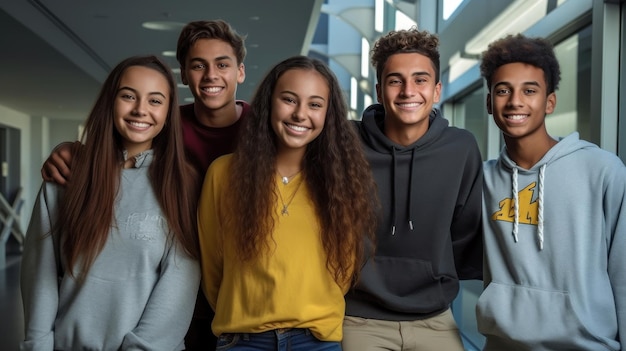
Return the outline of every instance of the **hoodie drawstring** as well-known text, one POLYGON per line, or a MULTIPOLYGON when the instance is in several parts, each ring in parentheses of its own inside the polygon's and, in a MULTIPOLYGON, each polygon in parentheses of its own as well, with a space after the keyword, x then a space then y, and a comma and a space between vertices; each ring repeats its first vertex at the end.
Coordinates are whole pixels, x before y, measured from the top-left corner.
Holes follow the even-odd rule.
MULTIPOLYGON (((543 251, 544 235, 544 222, 543 218, 544 206, 544 181, 547 164, 543 164, 539 169, 539 175, 537 188, 538 192, 537 203, 538 201, 538 228, 537 233, 539 249, 543 251)), ((512 181, 514 204, 513 202, 514 212, 513 237, 515 242, 518 242, 519 218, 519 208, 518 201, 519 203, 518 188, 518 167, 513 167, 512 181)))
POLYGON ((544 228, 543 213, 544 203, 543 198, 544 200, 544 183, 545 171, 547 164, 545 164, 540 167, 539 171, 538 190, 538 237, 540 250, 543 250, 544 234, 543 230, 544 228))
POLYGON ((392 198, 392 214, 391 218, 392 220, 391 235, 395 235, 396 225, 397 214, 396 213, 396 195, 397 187, 395 179, 395 175, 397 164, 396 158, 395 147, 392 147, 392 161, 393 165, 391 171, 392 172, 391 177, 393 181, 392 198))
POLYGON ((409 179, 409 189, 408 195, 409 193, 407 208, 407 214, 409 229, 413 232, 413 224, 411 215, 412 213, 412 200, 416 194, 412 194, 415 188, 412 184, 416 183, 414 170, 415 166, 415 161, 414 163, 415 155, 415 148, 412 149, 410 164, 409 179))

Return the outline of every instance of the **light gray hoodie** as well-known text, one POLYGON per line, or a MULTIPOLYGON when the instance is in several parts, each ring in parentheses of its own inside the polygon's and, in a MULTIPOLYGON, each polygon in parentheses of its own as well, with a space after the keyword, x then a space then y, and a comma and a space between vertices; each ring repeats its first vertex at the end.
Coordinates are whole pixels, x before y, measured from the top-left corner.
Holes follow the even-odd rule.
POLYGON ((621 350, 620 340, 626 340, 626 167, 618 157, 588 142, 579 140, 578 132, 560 140, 531 170, 521 169, 509 158, 505 148, 497 160, 485 162, 483 208, 485 256, 484 278, 486 287, 477 304, 478 330, 487 337, 485 350, 621 350))
POLYGON ((199 286, 200 274, 198 262, 190 258, 179 245, 174 245, 167 235, 168 227, 152 188, 147 174, 153 153, 149 151, 138 157, 134 168, 123 169, 115 211, 116 224, 111 227, 109 238, 82 283, 71 277, 59 251, 58 238, 48 234, 55 219, 62 188, 52 183, 44 183, 34 208, 26 238, 21 269, 21 279, 26 325, 25 340, 20 346, 22 350, 52 351, 59 350, 184 350, 183 340, 191 320, 199 286))

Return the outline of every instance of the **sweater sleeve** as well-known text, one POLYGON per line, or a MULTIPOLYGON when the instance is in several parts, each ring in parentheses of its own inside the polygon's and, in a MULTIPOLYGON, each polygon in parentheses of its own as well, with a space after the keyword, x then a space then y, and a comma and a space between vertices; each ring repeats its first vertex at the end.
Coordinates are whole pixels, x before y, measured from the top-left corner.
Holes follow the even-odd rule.
POLYGON ((187 255, 181 245, 170 244, 160 264, 160 276, 153 290, 140 320, 135 328, 124 337, 121 350, 184 350, 184 338, 192 319, 200 278, 200 272, 199 263, 187 255))
POLYGON ((53 184, 43 183, 34 207, 25 239, 21 265, 21 291, 23 303, 25 324, 25 339, 20 346, 20 350, 54 350, 54 324, 57 313, 59 300, 58 290, 61 273, 57 258, 59 254, 54 239, 51 234, 52 222, 56 212, 57 187, 53 184))
POLYGON ((483 172, 481 155, 474 138, 472 136, 471 143, 467 145, 468 153, 465 164, 463 176, 451 229, 452 241, 456 268, 459 279, 482 279, 483 254, 482 233, 482 200, 483 172))
POLYGON ((610 180, 604 194, 604 202, 606 223, 607 237, 610 238, 609 243, 608 272, 615 300, 617 314, 618 328, 618 334, 617 339, 624 343, 626 342, 626 167, 618 160, 617 172, 612 172, 610 180))
POLYGON ((219 230, 221 221, 218 213, 221 190, 218 179, 218 170, 223 169, 224 163, 224 159, 217 159, 208 169, 203 185, 198 207, 198 229, 201 257, 202 279, 202 287, 204 294, 213 310, 215 310, 217 301, 218 294, 222 279, 223 269, 223 245, 219 234, 219 230))

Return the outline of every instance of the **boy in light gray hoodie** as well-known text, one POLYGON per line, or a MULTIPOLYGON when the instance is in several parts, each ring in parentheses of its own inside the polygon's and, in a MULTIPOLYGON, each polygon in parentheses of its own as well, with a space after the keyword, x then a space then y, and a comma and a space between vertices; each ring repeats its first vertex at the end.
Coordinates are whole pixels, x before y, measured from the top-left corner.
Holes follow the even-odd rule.
POLYGON ((485 288, 477 304, 478 330, 487 337, 485 350, 621 350, 626 339, 626 166, 617 156, 579 138, 578 132, 557 140, 547 133, 545 119, 555 108, 560 69, 551 44, 544 39, 527 37, 518 34, 494 41, 482 57, 481 72, 488 87, 487 108, 502 133, 506 145, 499 158, 485 163, 483 213, 485 256, 484 278, 485 288))

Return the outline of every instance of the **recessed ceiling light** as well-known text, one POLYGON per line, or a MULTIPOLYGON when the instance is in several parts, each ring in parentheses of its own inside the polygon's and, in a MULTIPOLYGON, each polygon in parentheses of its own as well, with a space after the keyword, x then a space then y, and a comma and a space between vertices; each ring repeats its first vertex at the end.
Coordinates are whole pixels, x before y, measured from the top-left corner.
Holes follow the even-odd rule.
POLYGON ((248 18, 251 20, 256 21, 260 20, 260 17, 258 16, 252 16, 248 18))
POLYGON ((171 68, 171 71, 175 74, 180 74, 180 68, 171 68))
POLYGON ((250 44, 247 46, 254 48, 258 48, 259 46, 259 44, 253 43, 255 44, 250 44))
POLYGON ((142 23, 142 27, 146 28, 146 29, 166 31, 178 31, 183 28, 185 24, 183 23, 178 22, 160 21, 150 21, 142 23))
POLYGON ((171 51, 163 51, 162 54, 163 56, 168 57, 175 57, 176 55, 176 51, 169 50, 171 51))
POLYGON ((178 83, 177 86, 179 88, 185 88, 188 86, 182 83, 178 83))
POLYGON ((186 102, 194 102, 194 98, 192 97, 188 97, 183 100, 186 102))

